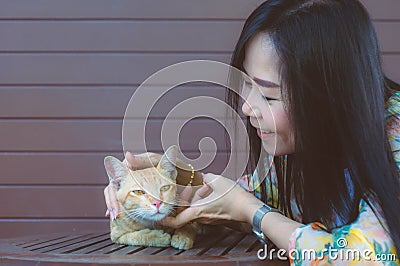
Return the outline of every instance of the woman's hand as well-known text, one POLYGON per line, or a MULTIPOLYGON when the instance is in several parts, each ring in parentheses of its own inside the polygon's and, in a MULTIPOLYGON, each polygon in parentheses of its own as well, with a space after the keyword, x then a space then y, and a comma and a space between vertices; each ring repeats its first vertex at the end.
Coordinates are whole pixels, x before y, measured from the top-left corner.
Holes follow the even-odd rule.
MULTIPOLYGON (((162 156, 158 154, 154 153, 145 153, 137 155, 133 155, 131 152, 127 152, 123 161, 131 170, 135 170, 144 169, 153 166, 157 166, 162 156)), ((110 216, 111 219, 115 219, 118 215, 119 211, 119 207, 116 196, 115 191, 110 183, 104 190, 104 194, 107 210, 104 216, 110 216)))
POLYGON ((166 217, 162 222, 163 225, 175 228, 181 227, 187 223, 194 220, 205 224, 214 223, 219 220, 231 220, 250 223, 255 212, 263 203, 251 194, 246 191, 233 181, 220 175, 206 174, 203 177, 205 184, 204 186, 197 190, 192 200, 190 207, 184 210, 175 217, 166 217))

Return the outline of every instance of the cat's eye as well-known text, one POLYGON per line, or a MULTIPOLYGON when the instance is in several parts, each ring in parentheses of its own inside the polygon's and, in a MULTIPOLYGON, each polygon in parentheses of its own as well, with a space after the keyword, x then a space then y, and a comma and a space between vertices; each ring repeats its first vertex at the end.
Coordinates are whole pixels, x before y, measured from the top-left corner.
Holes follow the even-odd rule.
POLYGON ((170 189, 171 185, 164 185, 166 186, 162 186, 160 189, 160 191, 164 192, 170 189))
POLYGON ((132 190, 131 193, 132 193, 139 196, 143 195, 146 193, 142 190, 132 190))

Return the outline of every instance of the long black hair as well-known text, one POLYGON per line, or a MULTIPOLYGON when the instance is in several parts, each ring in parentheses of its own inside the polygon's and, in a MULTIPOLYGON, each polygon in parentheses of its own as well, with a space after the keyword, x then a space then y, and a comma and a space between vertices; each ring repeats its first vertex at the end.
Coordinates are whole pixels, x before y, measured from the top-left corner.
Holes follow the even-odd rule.
MULTIPOLYGON (((269 0, 262 4, 250 15, 245 24, 232 56, 231 65, 243 71, 246 44, 258 33, 264 33, 270 37, 279 57, 283 100, 294 132, 295 153, 286 156, 274 157, 278 180, 278 206, 290 216, 292 215, 290 200, 294 197, 302 215, 303 223, 320 221, 330 230, 340 225, 335 217, 340 217, 345 224, 354 221, 358 215, 358 205, 361 199, 372 199, 382 207, 395 246, 400 252, 400 184, 399 173, 387 138, 385 119, 386 102, 392 91, 399 91, 399 86, 385 76, 382 70, 380 52, 376 34, 370 18, 364 7, 356 0, 269 0), (349 173, 350 179, 346 179, 344 169, 349 173)), ((250 157, 249 170, 264 173, 260 163, 261 142, 247 117, 247 127, 250 138, 250 157)), ((240 96, 227 89, 227 102, 238 112, 240 107, 240 96)), ((265 181, 261 186, 263 200, 266 199, 265 181)), ((239 87, 238 80, 231 78, 232 87, 239 87)))

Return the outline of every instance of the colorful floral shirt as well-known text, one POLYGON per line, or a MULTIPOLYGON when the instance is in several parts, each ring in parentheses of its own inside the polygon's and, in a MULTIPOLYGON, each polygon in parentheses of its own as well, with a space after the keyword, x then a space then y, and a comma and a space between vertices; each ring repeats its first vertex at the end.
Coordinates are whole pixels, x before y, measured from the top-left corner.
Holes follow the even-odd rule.
MULTIPOLYGON (((328 232, 325 226, 319 222, 310 223, 297 228, 292 234, 290 238, 289 249, 289 259, 292 265, 319 265, 332 262, 337 258, 343 259, 340 265, 361 265, 366 263, 369 258, 373 262, 378 262, 384 265, 400 265, 400 261, 396 252, 394 244, 389 234, 388 228, 382 215, 382 211, 379 206, 373 206, 375 212, 366 202, 373 204, 373 200, 362 199, 359 204, 359 214, 357 218, 354 222, 332 230, 328 232)), ((386 117, 387 127, 387 132, 397 165, 400 169, 400 92, 395 92, 389 100, 386 117)), ((266 183, 268 199, 266 204, 277 205, 278 186, 275 167, 272 162, 272 157, 268 157, 265 162, 267 171, 266 183), (273 199, 270 195, 274 195, 273 199)), ((256 197, 260 198, 260 181, 257 175, 257 170, 253 174, 242 177, 241 184, 246 187, 249 191, 253 192, 256 197)), ((291 199, 291 205, 294 216, 290 218, 302 223, 302 218, 294 199, 291 199)))

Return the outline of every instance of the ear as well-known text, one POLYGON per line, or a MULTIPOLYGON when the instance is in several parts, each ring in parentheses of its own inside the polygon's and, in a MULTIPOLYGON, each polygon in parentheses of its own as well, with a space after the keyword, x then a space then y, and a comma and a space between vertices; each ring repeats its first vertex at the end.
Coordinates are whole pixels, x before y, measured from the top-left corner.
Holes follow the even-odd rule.
POLYGON ((119 160, 116 158, 112 156, 108 156, 104 158, 104 164, 110 183, 111 184, 118 190, 120 189, 121 183, 126 176, 129 175, 129 171, 127 167, 119 160))
POLYGON ((157 166, 157 169, 162 170, 167 173, 169 177, 173 180, 175 180, 177 176, 176 164, 178 151, 178 147, 176 145, 172 145, 174 146, 169 147, 161 159, 157 166))

